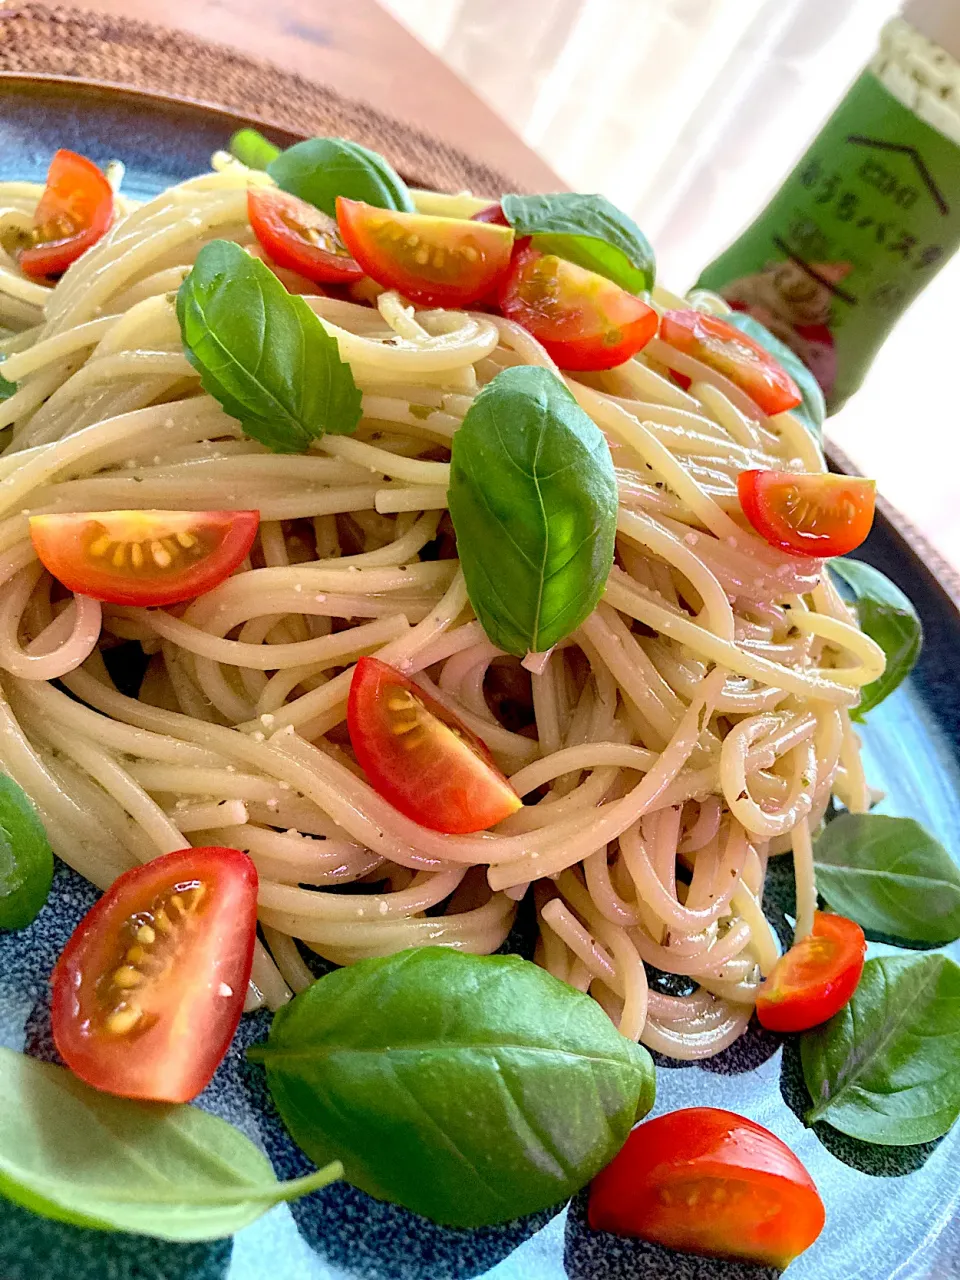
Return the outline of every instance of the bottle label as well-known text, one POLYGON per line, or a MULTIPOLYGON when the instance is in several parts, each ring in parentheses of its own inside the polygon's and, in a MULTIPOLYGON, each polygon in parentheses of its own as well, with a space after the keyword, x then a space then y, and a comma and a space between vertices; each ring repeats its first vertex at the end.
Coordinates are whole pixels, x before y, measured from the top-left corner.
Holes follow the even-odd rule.
POLYGON ((868 71, 862 74, 770 204, 746 232, 703 272, 697 284, 721 294, 735 309, 748 311, 800 355, 817 377, 832 412, 859 386, 872 358, 901 314, 960 244, 960 147, 914 115, 868 71))

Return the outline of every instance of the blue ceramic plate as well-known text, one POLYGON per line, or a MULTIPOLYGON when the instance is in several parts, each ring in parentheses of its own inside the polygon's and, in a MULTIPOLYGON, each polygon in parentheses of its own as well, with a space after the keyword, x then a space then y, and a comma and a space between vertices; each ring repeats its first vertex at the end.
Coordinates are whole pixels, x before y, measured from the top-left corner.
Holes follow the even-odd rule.
MULTIPOLYGON (((764 1280, 775 1272, 675 1254, 587 1230, 582 1195, 567 1208, 490 1230, 445 1230, 341 1184, 274 1211, 230 1241, 184 1246, 48 1223, 0 1200, 0 1280, 292 1280, 674 1280, 764 1280)), ((789 1280, 957 1280, 960 1270, 960 1127, 938 1143, 902 1149, 865 1146, 821 1125, 815 1135, 796 1118, 807 1102, 795 1055, 758 1029, 718 1057, 701 1065, 661 1063, 656 1112, 705 1103, 739 1111, 775 1131, 797 1152, 816 1181, 827 1207, 827 1225, 818 1243, 789 1268, 789 1280)), ((870 781, 887 792, 881 811, 917 817, 956 853, 960 845, 960 684, 954 676, 960 625, 948 572, 926 550, 914 551, 899 521, 882 513, 862 556, 882 569, 912 597, 923 619, 927 647, 913 677, 872 715, 864 743, 870 781)), ((242 121, 223 112, 121 92, 0 76, 0 178, 42 179, 52 152, 61 145, 82 151, 101 163, 118 156, 127 164, 126 190, 142 198, 206 168, 210 156, 242 121)), ((29 931, 0 935, 0 1044, 50 1058, 48 975, 65 941, 96 895, 89 885, 61 866, 50 902, 29 931)), ((244 1062, 243 1049, 266 1033, 267 1016, 245 1017, 237 1042, 200 1101, 264 1145, 280 1176, 293 1176, 307 1167, 270 1108, 260 1069, 244 1062)), ((772 913, 790 906, 771 892, 772 913)))

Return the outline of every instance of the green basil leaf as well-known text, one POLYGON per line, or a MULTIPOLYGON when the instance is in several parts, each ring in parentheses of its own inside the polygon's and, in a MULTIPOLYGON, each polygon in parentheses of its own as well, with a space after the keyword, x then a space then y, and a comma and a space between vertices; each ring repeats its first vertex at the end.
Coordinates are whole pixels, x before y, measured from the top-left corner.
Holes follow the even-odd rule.
POLYGON ((253 169, 266 170, 271 161, 281 154, 281 149, 266 139, 263 135, 253 128, 243 128, 232 135, 229 145, 229 152, 248 167, 253 169))
POLYGON ((745 333, 768 351, 794 380, 802 396, 802 403, 790 411, 801 420, 814 437, 820 440, 826 415, 826 407, 823 393, 814 375, 795 352, 772 333, 761 323, 748 313, 733 310, 722 316, 725 321, 745 333))
POLYGON ((448 502, 470 601, 490 640, 514 655, 546 650, 571 633, 596 606, 613 562, 618 498, 614 467, 604 436, 555 375, 540 367, 520 366, 504 370, 480 391, 453 438, 448 502))
POLYGON ((922 627, 918 616, 908 597, 880 571, 865 563, 847 558, 838 558, 829 561, 829 568, 852 593, 860 628, 883 649, 887 662, 884 673, 862 689, 859 706, 853 714, 855 719, 861 720, 868 711, 880 704, 910 674, 920 655, 923 639, 922 627))
POLYGON ((504 195, 500 202, 504 215, 519 237, 531 235, 535 237, 535 246, 545 253, 554 254, 610 279, 629 292, 637 294, 651 290, 655 281, 655 258, 650 244, 636 223, 603 196, 568 193, 532 196, 504 195))
POLYGON ((53 854, 44 828, 33 805, 21 788, 7 775, 0 773, 0 928, 11 929, 24 928, 33 921, 46 901, 50 890, 53 873, 53 854))
POLYGON ((405 183, 382 156, 356 143, 340 138, 316 138, 298 143, 283 151, 267 165, 267 171, 281 189, 309 202, 333 218, 336 214, 336 197, 342 196, 382 208, 410 212, 416 211, 413 200, 405 183))
POLYGON ((938 946, 960 938, 960 869, 945 849, 914 820, 881 815, 842 813, 828 823, 814 845, 817 888, 832 909, 850 918, 870 932, 916 944, 938 946))
POLYGON ((290 294, 266 266, 232 242, 217 240, 204 246, 177 294, 177 312, 185 353, 199 371, 203 388, 242 424, 245 432, 276 452, 302 452, 323 433, 351 433, 361 417, 361 395, 348 364, 340 359, 336 340, 328 334, 302 297, 290 294))
POLYGON ((280 1202, 296 1199, 337 1179, 342 1171, 338 1163, 295 1181, 279 1183, 266 1156, 232 1125, 196 1107, 135 1102, 90 1089, 69 1071, 0 1047, 0 1194, 43 1216, 85 1227, 138 1233, 176 1241, 208 1240, 231 1235, 280 1202))
POLYGON ((637 1117, 651 1108, 656 1084, 648 1051, 621 1036, 594 1001, 516 956, 477 956, 431 946, 364 961, 321 978, 275 1015, 268 1043, 248 1052, 265 1063, 270 1092, 293 1138, 314 1161, 334 1151, 343 1162, 346 1180, 377 1197, 395 1202, 442 1224, 465 1227, 497 1224, 561 1202, 583 1185, 619 1151, 637 1117))
POLYGON ((0 402, 7 400, 17 392, 18 388, 17 384, 9 381, 0 375, 0 402))
POLYGON ((868 961, 852 1001, 826 1024, 802 1034, 801 1059, 805 1081, 814 1105, 804 1118, 809 1125, 823 1119, 835 1129, 861 1140, 884 1145, 913 1145, 933 1140, 947 1132, 960 1114, 960 967, 942 953, 919 957, 886 956, 868 961))

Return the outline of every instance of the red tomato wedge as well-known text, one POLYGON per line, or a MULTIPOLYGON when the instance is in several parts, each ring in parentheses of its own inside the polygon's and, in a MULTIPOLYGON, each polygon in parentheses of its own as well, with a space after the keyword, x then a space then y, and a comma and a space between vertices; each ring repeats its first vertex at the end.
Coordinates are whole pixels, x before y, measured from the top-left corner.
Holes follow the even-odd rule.
POLYGON ((472 215, 472 220, 504 226, 510 226, 503 212, 502 205, 498 202, 492 204, 472 215))
POLYGON ((269 188, 251 187, 248 192, 248 215, 251 226, 262 247, 277 265, 297 272, 315 282, 344 284, 362 279, 364 272, 343 246, 335 220, 312 205, 290 194, 269 188))
POLYGON ((592 1228, 640 1238, 681 1251, 749 1261, 784 1268, 818 1238, 825 1221, 825 1210, 815 1185, 801 1162, 779 1138, 759 1125, 734 1113, 714 1108, 692 1108, 675 1111, 635 1127, 615 1159, 592 1180, 587 1217, 592 1228))
POLYGON ((254 864, 246 854, 230 847, 180 849, 122 874, 79 923, 53 971, 52 1027, 56 1046, 64 1061, 83 1081, 99 1089, 122 1096, 168 1102, 188 1102, 206 1086, 230 1045, 241 1015, 251 972, 256 934, 258 878, 254 864))
POLYGON ((864 966, 866 947, 864 932, 859 925, 845 917, 830 913, 816 912, 813 933, 789 949, 781 958, 759 989, 756 1008, 758 1020, 766 1029, 782 1032, 799 1032, 823 1023, 846 1006, 854 994, 864 966))
POLYGON ((386 288, 395 289, 409 299, 427 306, 465 307, 487 295, 508 268, 515 235, 510 228, 468 220, 386 210, 338 196, 337 221, 344 243, 367 274, 386 288))
POLYGON ((258 511, 216 511, 194 512, 122 511, 41 515, 30 517, 30 535, 39 559, 49 572, 71 590, 109 603, 146 606, 170 605, 206 593, 229 576, 248 555, 259 527, 258 511))
POLYGON ((769 543, 793 554, 822 558, 845 555, 863 543, 871 529, 875 506, 875 481, 827 473, 795 473, 750 469, 738 475, 738 493, 742 509, 750 524, 769 543))
POLYGON ((60 275, 86 250, 98 241, 111 225, 114 209, 114 193, 104 173, 90 160, 69 150, 56 151, 49 167, 45 189, 35 211, 32 243, 18 254, 19 265, 26 275, 37 278, 60 275))
POLYGON ((542 253, 527 244, 515 254, 510 272, 500 287, 499 302, 503 315, 519 324, 537 338, 562 370, 607 370, 625 362, 656 336, 658 321, 656 310, 606 278, 556 256, 542 253))
POLYGON ((678 310, 665 312, 660 325, 660 338, 678 351, 695 358, 726 377, 748 395, 765 414, 775 414, 794 407, 802 402, 802 395, 794 380, 763 347, 748 336, 719 318, 694 310, 678 310))
POLYGON ((348 700, 347 725, 356 757, 374 788, 403 814, 423 826, 447 833, 466 834, 491 827, 522 807, 521 800, 496 765, 484 743, 444 707, 392 667, 373 657, 360 657, 353 676, 348 700))

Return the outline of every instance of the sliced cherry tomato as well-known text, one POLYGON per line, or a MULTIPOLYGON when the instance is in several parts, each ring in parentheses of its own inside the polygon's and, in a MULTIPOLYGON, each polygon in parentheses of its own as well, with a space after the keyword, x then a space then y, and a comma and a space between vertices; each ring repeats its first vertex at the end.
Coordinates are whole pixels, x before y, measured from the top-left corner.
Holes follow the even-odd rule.
POLYGON ((738 492, 741 506, 749 522, 769 543, 793 554, 822 558, 844 555, 861 545, 871 530, 875 506, 875 481, 827 473, 795 473, 750 469, 738 475, 738 492))
POLYGON ((802 402, 802 396, 795 382, 776 360, 759 344, 742 332, 717 317, 694 310, 679 310, 665 312, 660 325, 660 338, 679 352, 695 358, 725 376, 748 395, 765 414, 775 414, 794 407, 802 402))
POLYGON ((362 279, 364 272, 343 246, 335 220, 312 205, 290 194, 271 188, 251 187, 248 192, 248 215, 251 226, 261 245, 273 261, 280 266, 297 272, 318 283, 349 283, 362 279))
POLYGON ((508 268, 514 237, 512 229, 470 220, 392 211, 338 196, 337 221, 342 237, 355 259, 374 280, 416 302, 429 306, 464 307, 487 295, 508 268))
POLYGON ((260 524, 257 511, 130 511, 38 515, 30 518, 30 535, 39 559, 53 576, 73 591, 110 603, 147 606, 168 605, 204 594, 229 576, 248 555, 260 524))
POLYGON ((785 1267, 818 1238, 825 1221, 825 1210, 813 1180, 792 1151, 771 1132, 740 1115, 714 1108, 692 1108, 675 1111, 635 1127, 617 1156, 591 1183, 588 1213, 591 1228, 639 1238, 682 1251, 785 1267))
POLYGON ((114 193, 104 173, 90 160, 69 150, 56 151, 49 168, 45 188, 35 211, 32 244, 19 251, 18 262, 25 274, 37 278, 60 275, 85 251, 98 241, 111 225, 114 208, 114 193))
POLYGON ((503 212, 502 205, 498 202, 492 204, 472 215, 472 220, 484 222, 502 226, 510 226, 503 212))
POLYGON ((356 757, 374 788, 402 813, 423 826, 447 833, 466 834, 491 827, 522 807, 522 801, 497 767, 484 743, 444 707, 392 667, 373 657, 360 657, 353 676, 348 700, 347 725, 356 757))
POLYGON ((252 860, 244 853, 229 847, 184 848, 123 873, 78 924, 53 972, 52 1028, 56 1047, 67 1065, 85 1082, 104 1091, 128 1097, 173 1102, 189 1101, 205 1087, 227 1050, 239 1023, 250 977, 256 934, 258 876, 252 860))
POLYGON ((499 301, 503 315, 521 325, 537 338, 560 367, 569 370, 604 370, 620 365, 644 347, 657 334, 658 314, 643 301, 606 278, 556 256, 543 254, 528 244, 515 254, 510 272, 500 287, 499 301))
POLYGON ((866 947, 864 932, 856 923, 840 915, 816 912, 813 933, 789 949, 781 958, 759 989, 756 1008, 758 1020, 767 1029, 783 1032, 799 1032, 823 1023, 845 1007, 855 992, 864 966, 866 947))

